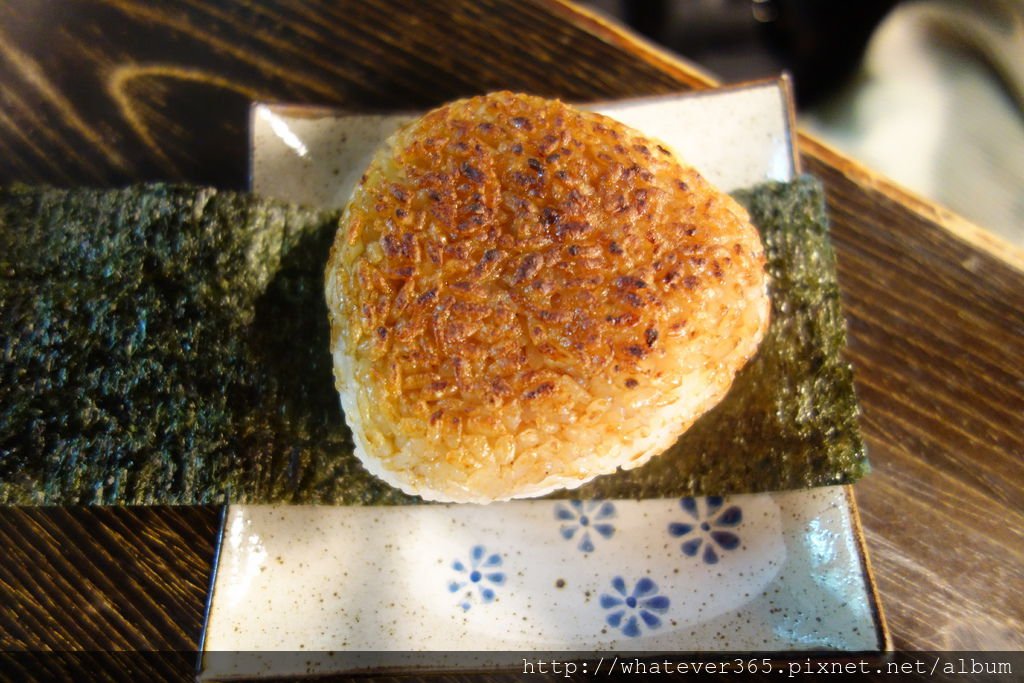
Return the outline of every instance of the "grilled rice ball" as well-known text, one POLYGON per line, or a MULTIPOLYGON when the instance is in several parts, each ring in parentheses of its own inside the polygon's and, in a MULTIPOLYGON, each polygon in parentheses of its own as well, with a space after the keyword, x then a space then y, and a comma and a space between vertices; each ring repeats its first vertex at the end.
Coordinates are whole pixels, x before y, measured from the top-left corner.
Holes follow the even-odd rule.
POLYGON ((763 247, 744 209, 676 158, 667 146, 605 116, 578 110, 558 101, 500 91, 443 105, 396 132, 379 150, 347 205, 327 266, 326 285, 336 383, 359 458, 370 472, 407 492, 431 500, 478 503, 541 495, 556 489, 576 487, 601 474, 636 467, 669 447, 695 420, 724 397, 738 370, 752 357, 769 323, 769 304, 763 247))

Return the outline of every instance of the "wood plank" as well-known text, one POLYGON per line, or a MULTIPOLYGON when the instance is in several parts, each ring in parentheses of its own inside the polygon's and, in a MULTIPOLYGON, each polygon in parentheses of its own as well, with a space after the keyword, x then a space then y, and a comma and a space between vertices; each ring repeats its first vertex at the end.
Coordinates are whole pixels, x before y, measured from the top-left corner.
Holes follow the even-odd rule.
POLYGON ((161 680, 191 675, 196 659, 179 654, 197 651, 202 628, 216 542, 221 522, 221 509, 212 507, 87 508, 0 508, 0 546, 6 550, 0 562, 0 654, 0 678, 24 679, 21 674, 32 673, 32 677, 58 679, 63 672, 79 670, 85 665, 101 665, 119 680, 161 680), (98 651, 94 660, 54 655, 25 656, 29 651, 60 652, 78 650, 98 651), (177 652, 163 656, 129 657, 103 657, 104 650, 177 652))

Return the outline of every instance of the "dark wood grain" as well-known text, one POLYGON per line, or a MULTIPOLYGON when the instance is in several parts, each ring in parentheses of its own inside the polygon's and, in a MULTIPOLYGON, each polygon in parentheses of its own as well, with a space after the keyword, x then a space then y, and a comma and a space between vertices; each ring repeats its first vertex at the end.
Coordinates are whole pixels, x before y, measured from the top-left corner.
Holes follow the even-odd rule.
POLYGON ((55 2, 36 0, 0 7, 0 82, 4 83, 0 121, 0 181, 114 185, 139 180, 184 180, 235 188, 246 186, 248 106, 252 100, 285 101, 365 109, 423 108, 463 95, 505 88, 573 99, 678 91, 678 80, 649 67, 639 77, 617 49, 529 3, 316 2, 231 4, 196 2, 161 3, 158 8, 142 2, 55 2))
POLYGON ((807 169, 826 181, 844 303, 857 388, 864 412, 862 422, 876 472, 856 488, 879 585, 897 646, 933 649, 1021 649, 1024 610, 1019 587, 1024 584, 1024 444, 1024 278, 1020 272, 991 254, 982 253, 882 192, 866 192, 856 179, 864 171, 839 159, 829 165, 826 152, 807 140, 807 169))
MULTIPOLYGON (((565 4, 539 1, 231 3, 26 0, 0 5, 0 181, 109 186, 140 180, 178 180, 238 188, 246 186, 246 125, 249 102, 258 99, 369 109, 424 107, 465 94, 508 88, 581 100, 668 92, 711 85, 702 73, 565 4)), ((806 168, 826 181, 864 428, 876 471, 856 488, 868 543, 895 644, 899 647, 1024 647, 1024 556, 1024 277, 1020 252, 1000 249, 970 229, 806 137, 800 141, 806 168)), ((217 520, 215 509, 164 508, 148 510, 5 510, 0 517, 0 599, 0 647, 52 648, 69 647, 194 648, 198 641, 217 520)))
MULTIPOLYGON (((1024 367, 1024 257, 1019 249, 1004 244, 938 207, 928 204, 804 134, 798 142, 804 169, 825 181, 855 379, 863 413, 861 422, 875 472, 855 486, 865 534, 895 648, 903 649, 1024 649, 1024 603, 1018 587, 1024 584, 1024 367)), ((565 4, 554 3, 555 11, 573 24, 582 26, 651 65, 699 88, 712 82, 675 58, 639 41, 596 17, 581 14, 565 4)))
POLYGON ((189 680, 194 676, 199 638, 202 628, 221 516, 217 507, 94 508, 44 508, 0 509, 0 548, 5 549, 0 564, 0 680, 189 680))

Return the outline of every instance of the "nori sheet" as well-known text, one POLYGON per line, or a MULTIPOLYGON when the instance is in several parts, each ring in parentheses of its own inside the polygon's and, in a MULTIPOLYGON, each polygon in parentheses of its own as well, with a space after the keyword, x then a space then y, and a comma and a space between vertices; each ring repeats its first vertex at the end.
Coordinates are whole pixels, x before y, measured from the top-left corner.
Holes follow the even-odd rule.
MULTIPOLYGON (((368 474, 356 460, 333 385, 322 274, 340 215, 212 189, 150 185, 110 191, 15 188, 0 190, 0 320, 3 355, 0 365, 0 504, 200 504, 220 502, 370 504, 419 503, 368 474)), ((743 195, 765 240, 773 282, 773 323, 756 359, 742 371, 728 397, 685 434, 671 451, 640 469, 599 478, 582 489, 554 494, 561 497, 643 497, 759 491, 851 482, 866 472, 867 462, 857 428, 851 371, 841 357, 845 337, 820 185, 809 178, 760 187, 743 195)))

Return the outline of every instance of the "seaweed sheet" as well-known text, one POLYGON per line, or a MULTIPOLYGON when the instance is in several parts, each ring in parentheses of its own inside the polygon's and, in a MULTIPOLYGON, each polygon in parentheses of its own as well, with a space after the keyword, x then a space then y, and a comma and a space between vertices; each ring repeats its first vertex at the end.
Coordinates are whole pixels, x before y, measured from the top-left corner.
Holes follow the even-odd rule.
MULTIPOLYGON (((370 476, 356 460, 333 385, 322 274, 339 215, 211 189, 151 185, 111 191, 16 188, 0 190, 0 477, 0 504, 201 504, 217 502, 383 504, 419 502, 370 476)), ((845 337, 820 185, 806 178, 790 184, 771 184, 742 194, 766 243, 772 276, 773 322, 757 357, 741 373, 726 399, 688 431, 669 452, 640 469, 603 477, 563 496, 644 497, 760 491, 852 482, 867 471, 867 461, 857 428, 851 369, 841 358, 845 337)))

